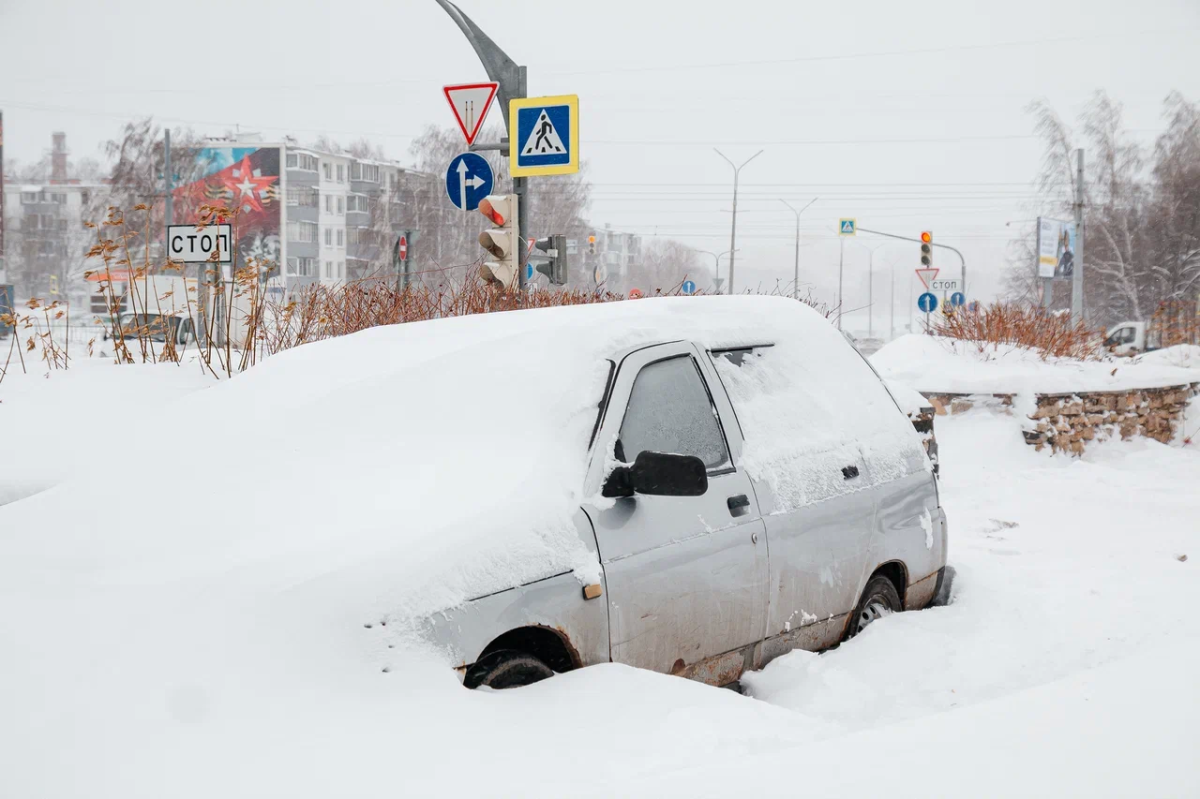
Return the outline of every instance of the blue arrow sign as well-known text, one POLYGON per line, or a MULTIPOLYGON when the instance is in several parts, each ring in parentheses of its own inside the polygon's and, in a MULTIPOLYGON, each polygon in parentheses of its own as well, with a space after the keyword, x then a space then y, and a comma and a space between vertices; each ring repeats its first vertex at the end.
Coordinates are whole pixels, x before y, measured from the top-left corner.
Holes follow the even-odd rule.
POLYGON ((526 282, 530 282, 534 279, 535 269, 533 263, 527 263, 525 268, 525 272, 526 282))
POLYGON ((921 295, 918 299, 918 306, 921 311, 925 313, 931 313, 937 309, 938 303, 937 297, 933 294, 928 292, 921 295))
POLYGON ((688 280, 682 283, 681 289, 682 293, 686 295, 693 295, 696 290, 696 285, 694 281, 688 280))
POLYGON ((965 294, 961 292, 956 292, 951 295, 950 300, 952 306, 957 307, 961 307, 966 303, 965 294))
POLYGON ((452 203, 462 211, 475 211, 482 200, 492 193, 494 186, 494 175, 489 163, 480 155, 468 152, 459 155, 451 161, 446 174, 446 183, 447 193, 452 203))

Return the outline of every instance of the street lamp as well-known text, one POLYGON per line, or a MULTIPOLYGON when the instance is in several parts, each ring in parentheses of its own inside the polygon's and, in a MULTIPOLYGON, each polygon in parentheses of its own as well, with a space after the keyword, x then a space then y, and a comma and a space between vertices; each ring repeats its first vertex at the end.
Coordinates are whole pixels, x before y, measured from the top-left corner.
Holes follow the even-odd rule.
POLYGON ((736 229, 738 188, 741 169, 763 153, 762 149, 756 153, 740 165, 736 165, 715 147, 714 151, 729 163, 734 172, 734 184, 732 213, 730 259, 729 276, 729 294, 732 295, 734 291, 734 273, 736 246, 736 229))
POLYGON ((867 245, 860 242, 854 241, 853 243, 868 249, 870 254, 869 263, 869 290, 868 309, 869 313, 868 332, 868 338, 873 337, 873 260, 875 252, 887 246, 888 243, 881 244, 875 248, 871 248, 867 245))
POLYGON ((795 249, 794 284, 793 295, 794 299, 798 299, 799 271, 800 229, 800 217, 803 212, 820 198, 815 198, 798 211, 789 203, 781 198, 781 202, 791 210, 795 214, 796 222, 795 249))
POLYGON ((719 254, 709 251, 698 250, 696 251, 702 254, 706 254, 714 257, 714 279, 718 288, 718 293, 720 293, 719 262, 721 258, 727 255, 732 255, 731 251, 723 252, 719 254))

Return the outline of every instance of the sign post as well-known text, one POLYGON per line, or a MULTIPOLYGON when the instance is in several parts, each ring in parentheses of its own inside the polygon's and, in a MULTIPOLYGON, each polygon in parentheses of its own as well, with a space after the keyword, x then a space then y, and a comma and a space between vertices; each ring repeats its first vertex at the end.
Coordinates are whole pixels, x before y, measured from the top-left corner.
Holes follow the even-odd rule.
POLYGON ((576 94, 546 97, 515 99, 510 102, 509 123, 510 174, 515 177, 545 176, 571 174, 579 172, 579 100, 576 94))
POLYGON ((938 308, 938 300, 935 294, 927 292, 918 297, 918 308, 926 315, 926 331, 928 332, 930 328, 930 314, 938 308))
POLYGON ((446 175, 446 189, 451 202, 461 211, 468 212, 478 209, 480 202, 492 193, 494 186, 494 175, 490 165, 485 158, 475 153, 469 152, 455 157, 449 164, 446 175))
POLYGON ((840 246, 839 261, 838 313, 837 327, 839 331, 842 329, 843 301, 844 252, 844 243, 846 238, 856 236, 856 220, 852 218, 841 218, 839 222, 839 242, 840 246))
POLYGON ((488 82, 445 86, 443 90, 447 100, 451 107, 458 125, 463 134, 468 145, 474 144, 499 89, 499 82, 488 82))

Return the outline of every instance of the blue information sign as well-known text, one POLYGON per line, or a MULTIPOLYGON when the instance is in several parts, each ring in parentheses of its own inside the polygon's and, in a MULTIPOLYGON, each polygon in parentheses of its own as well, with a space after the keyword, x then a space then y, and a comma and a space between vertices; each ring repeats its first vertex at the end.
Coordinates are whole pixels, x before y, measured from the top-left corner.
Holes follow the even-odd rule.
POLYGON ((682 283, 681 289, 682 293, 686 295, 691 295, 695 293, 697 287, 694 281, 688 280, 682 283))
POLYGON ((961 307, 966 303, 965 294, 961 292, 956 292, 951 295, 950 300, 951 305, 955 307, 961 307))
POLYGON ((462 211, 475 211, 482 200, 492 193, 494 185, 494 175, 489 163, 480 155, 468 152, 459 155, 451 161, 446 174, 446 183, 447 193, 452 203, 462 211))
POLYGON ((938 301, 936 295, 927 292, 921 295, 918 299, 918 306, 921 311, 925 313, 931 313, 937 309, 938 301))

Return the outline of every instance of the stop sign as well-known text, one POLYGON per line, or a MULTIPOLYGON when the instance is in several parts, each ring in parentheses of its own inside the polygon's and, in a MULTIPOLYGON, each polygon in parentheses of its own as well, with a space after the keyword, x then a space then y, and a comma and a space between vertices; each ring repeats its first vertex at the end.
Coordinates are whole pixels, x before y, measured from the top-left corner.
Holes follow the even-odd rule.
POLYGON ((644 296, 642 291, 638 288, 634 288, 629 291, 628 298, 631 299, 638 299, 644 296))
POLYGON ((399 240, 397 249, 398 251, 398 257, 400 261, 407 261, 408 246, 407 237, 402 235, 399 240))

